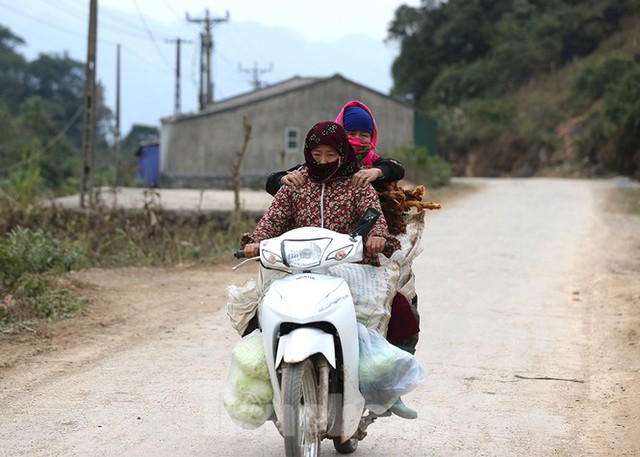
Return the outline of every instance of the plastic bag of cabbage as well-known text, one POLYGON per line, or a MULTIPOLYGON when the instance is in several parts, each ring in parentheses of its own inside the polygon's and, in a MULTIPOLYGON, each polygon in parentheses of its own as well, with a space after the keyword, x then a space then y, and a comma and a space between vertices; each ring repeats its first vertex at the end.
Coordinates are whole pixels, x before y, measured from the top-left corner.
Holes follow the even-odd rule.
POLYGON ((225 386, 223 397, 223 403, 229 415, 235 423, 244 428, 253 429, 259 427, 267 421, 273 412, 272 404, 273 392, 271 385, 264 350, 261 331, 257 330, 243 338, 235 345, 232 355, 230 370, 225 386))
POLYGON ((411 391, 424 382, 425 378, 424 372, 416 358, 411 354, 389 343, 383 336, 359 323, 358 327, 359 335, 359 384, 360 390, 366 402, 365 407, 377 414, 382 414, 401 396, 411 391))

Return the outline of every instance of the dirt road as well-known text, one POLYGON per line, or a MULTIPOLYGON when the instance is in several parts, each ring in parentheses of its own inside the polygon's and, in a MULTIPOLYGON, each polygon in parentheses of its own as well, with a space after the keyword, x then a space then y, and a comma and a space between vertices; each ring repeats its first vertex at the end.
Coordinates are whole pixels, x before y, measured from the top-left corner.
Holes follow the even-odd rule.
MULTIPOLYGON (((404 400, 418 409, 421 416, 414 421, 386 417, 373 425, 355 455, 370 456, 628 456, 640 454, 640 367, 638 325, 640 318, 640 219, 607 211, 603 197, 613 181, 523 180, 474 180, 479 191, 449 203, 440 211, 429 214, 423 241, 424 250, 415 263, 422 316, 422 335, 417 354, 428 376, 426 383, 404 400)), ((230 421, 220 401, 231 349, 238 337, 229 326, 224 307, 226 283, 241 283, 256 273, 254 267, 231 274, 227 265, 206 268, 89 270, 73 276, 96 286, 86 290, 93 302, 85 314, 17 336, 1 336, 0 421, 2 425, 1 456, 283 456, 282 439, 271 424, 247 432, 230 421)), ((324 441, 322 455, 336 455, 330 443, 324 441)))

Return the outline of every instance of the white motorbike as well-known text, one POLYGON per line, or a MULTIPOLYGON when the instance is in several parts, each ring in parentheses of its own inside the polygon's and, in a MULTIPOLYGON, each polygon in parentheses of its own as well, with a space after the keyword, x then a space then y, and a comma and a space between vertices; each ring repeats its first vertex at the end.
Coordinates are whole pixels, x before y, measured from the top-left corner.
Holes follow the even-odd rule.
MULTIPOLYGON (((367 429, 376 418, 390 413, 376 414, 365 409, 365 400, 359 390, 358 368, 359 360, 358 330, 354 305, 349 287, 342 278, 327 275, 328 268, 343 263, 361 261, 363 253, 363 239, 370 231, 380 214, 375 210, 369 208, 353 233, 348 235, 321 228, 309 227, 294 229, 276 238, 265 240, 260 243, 259 261, 266 268, 286 271, 291 274, 273 282, 265 295, 259 314, 259 319, 273 392, 274 421, 284 440, 286 457, 320 456, 320 444, 323 439, 331 439, 338 453, 352 453, 367 433, 367 429)), ((244 257, 243 251, 237 251, 236 258, 244 257)))

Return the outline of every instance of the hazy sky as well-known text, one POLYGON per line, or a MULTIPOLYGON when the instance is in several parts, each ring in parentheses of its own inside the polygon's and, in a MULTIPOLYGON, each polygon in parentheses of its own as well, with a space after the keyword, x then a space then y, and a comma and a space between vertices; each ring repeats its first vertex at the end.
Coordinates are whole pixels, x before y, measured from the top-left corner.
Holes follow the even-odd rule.
MULTIPOLYGON (((272 84, 297 76, 329 76, 338 73, 358 83, 387 94, 392 86, 390 67, 398 52, 397 45, 384 43, 388 26, 397 7, 403 4, 418 6, 421 0, 325 0, 318 2, 299 0, 179 0, 98 0, 98 46, 97 77, 105 87, 105 100, 110 107, 115 108, 116 48, 121 45, 121 133, 126 134, 133 123, 160 126, 160 118, 173 115, 175 99, 176 38, 191 41, 181 45, 181 113, 197 111, 199 79, 199 39, 203 25, 187 22, 186 14, 195 19, 204 18, 207 8, 212 19, 223 19, 229 11, 229 21, 217 23, 213 28, 214 45, 213 62, 214 100, 219 100, 252 90, 253 69, 258 70, 262 84, 272 84)), ((0 22, 28 43, 17 50, 31 60, 41 53, 68 53, 73 59, 86 60, 89 0, 0 0, 0 22)))
POLYGON ((310 41, 332 42, 353 32, 366 35, 382 40, 387 37, 387 29, 397 7, 402 4, 416 6, 420 4, 419 0, 402 1, 396 0, 323 0, 319 1, 299 0, 227 0, 223 1, 183 0, 178 1, 164 0, 98 0, 100 5, 130 13, 137 13, 136 5, 148 16, 167 24, 184 19, 186 11, 193 16, 202 16, 207 7, 214 17, 224 18, 228 10, 231 20, 239 22, 251 21, 270 26, 291 28, 310 41))

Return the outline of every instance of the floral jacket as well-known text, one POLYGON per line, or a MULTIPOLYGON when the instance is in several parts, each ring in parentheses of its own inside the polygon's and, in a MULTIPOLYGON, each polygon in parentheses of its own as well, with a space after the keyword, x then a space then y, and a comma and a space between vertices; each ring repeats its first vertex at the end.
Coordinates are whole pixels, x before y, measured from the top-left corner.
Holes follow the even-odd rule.
MULTIPOLYGON (((349 177, 342 177, 325 184, 308 179, 304 186, 298 187, 282 186, 275 196, 270 206, 251 234, 244 234, 241 239, 241 247, 252 242, 259 242, 265 239, 276 237, 291 229, 308 226, 323 227, 341 233, 349 233, 355 228, 358 221, 368 207, 373 207, 382 214, 371 231, 370 235, 382 236, 390 240, 394 244, 398 242, 388 234, 388 227, 383 215, 379 199, 376 192, 372 186, 358 187, 351 185, 349 177)), ((377 257, 365 255, 364 262, 375 265, 379 264, 377 257)))

